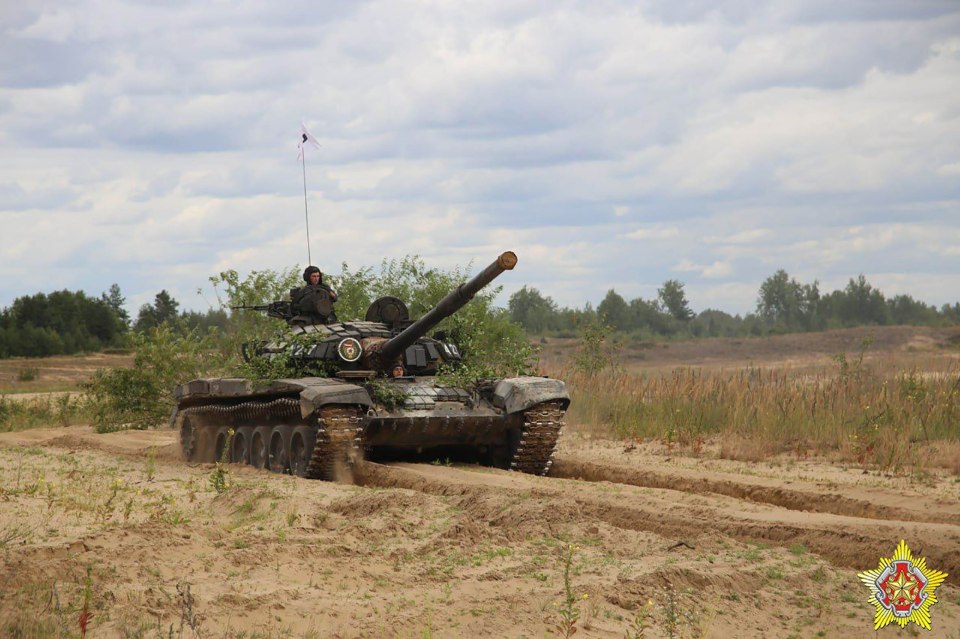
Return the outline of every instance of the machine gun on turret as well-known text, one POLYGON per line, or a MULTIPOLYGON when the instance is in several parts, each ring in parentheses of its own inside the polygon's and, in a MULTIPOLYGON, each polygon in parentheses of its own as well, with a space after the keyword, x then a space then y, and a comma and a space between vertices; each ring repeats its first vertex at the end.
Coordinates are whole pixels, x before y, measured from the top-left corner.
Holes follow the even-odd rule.
POLYGON ((283 320, 289 323, 294 316, 291 306, 291 302, 287 301, 275 301, 268 304, 258 305, 246 305, 230 306, 231 310, 251 310, 264 312, 270 317, 283 320))

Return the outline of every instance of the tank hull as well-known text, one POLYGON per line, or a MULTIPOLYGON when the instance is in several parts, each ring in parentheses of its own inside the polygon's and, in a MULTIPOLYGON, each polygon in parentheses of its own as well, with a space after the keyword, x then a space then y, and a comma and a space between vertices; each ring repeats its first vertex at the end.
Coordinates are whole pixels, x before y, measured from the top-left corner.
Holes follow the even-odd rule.
POLYGON ((563 381, 534 377, 507 378, 476 392, 438 384, 434 377, 408 378, 379 382, 390 386, 389 405, 365 386, 340 379, 312 377, 259 383, 240 378, 215 378, 195 380, 176 388, 177 405, 170 424, 179 430, 184 455, 189 461, 246 463, 266 469, 320 479, 339 479, 358 459, 461 459, 543 475, 549 470, 569 399, 563 381))

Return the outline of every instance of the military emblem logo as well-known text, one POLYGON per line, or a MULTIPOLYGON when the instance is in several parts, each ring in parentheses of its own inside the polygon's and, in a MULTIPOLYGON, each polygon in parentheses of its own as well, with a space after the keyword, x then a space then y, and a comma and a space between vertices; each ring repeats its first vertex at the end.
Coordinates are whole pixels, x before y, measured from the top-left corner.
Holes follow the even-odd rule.
POLYGON ((910 620, 927 630, 931 629, 930 607, 938 601, 934 593, 948 575, 927 566, 925 557, 915 558, 905 542, 901 540, 891 558, 880 558, 878 568, 858 573, 858 577, 870 591, 869 601, 877 607, 873 629, 877 630, 891 623, 897 623, 902 629, 910 620))

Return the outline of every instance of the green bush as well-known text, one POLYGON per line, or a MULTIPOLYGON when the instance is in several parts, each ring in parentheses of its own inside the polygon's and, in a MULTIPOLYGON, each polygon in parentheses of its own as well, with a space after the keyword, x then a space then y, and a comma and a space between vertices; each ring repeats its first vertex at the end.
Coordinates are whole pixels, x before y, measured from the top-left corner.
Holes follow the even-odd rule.
POLYGON ((174 406, 172 391, 176 385, 206 375, 222 371, 226 363, 221 347, 222 335, 214 331, 203 334, 196 330, 183 332, 165 323, 133 337, 136 354, 133 369, 100 369, 84 386, 97 432, 106 432, 127 428, 145 428, 158 425, 168 418, 174 406))

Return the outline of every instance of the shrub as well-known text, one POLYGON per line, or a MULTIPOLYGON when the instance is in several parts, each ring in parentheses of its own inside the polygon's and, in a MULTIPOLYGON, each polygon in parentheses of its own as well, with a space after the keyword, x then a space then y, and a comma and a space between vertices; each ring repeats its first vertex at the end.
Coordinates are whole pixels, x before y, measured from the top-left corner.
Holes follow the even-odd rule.
POLYGON ((222 339, 216 331, 201 334, 197 331, 180 332, 175 328, 165 324, 133 337, 136 354, 133 369, 100 369, 83 387, 88 396, 95 427, 99 433, 133 427, 141 429, 160 424, 171 414, 174 404, 172 390, 178 384, 221 370, 225 363, 223 354, 219 348, 222 339))

